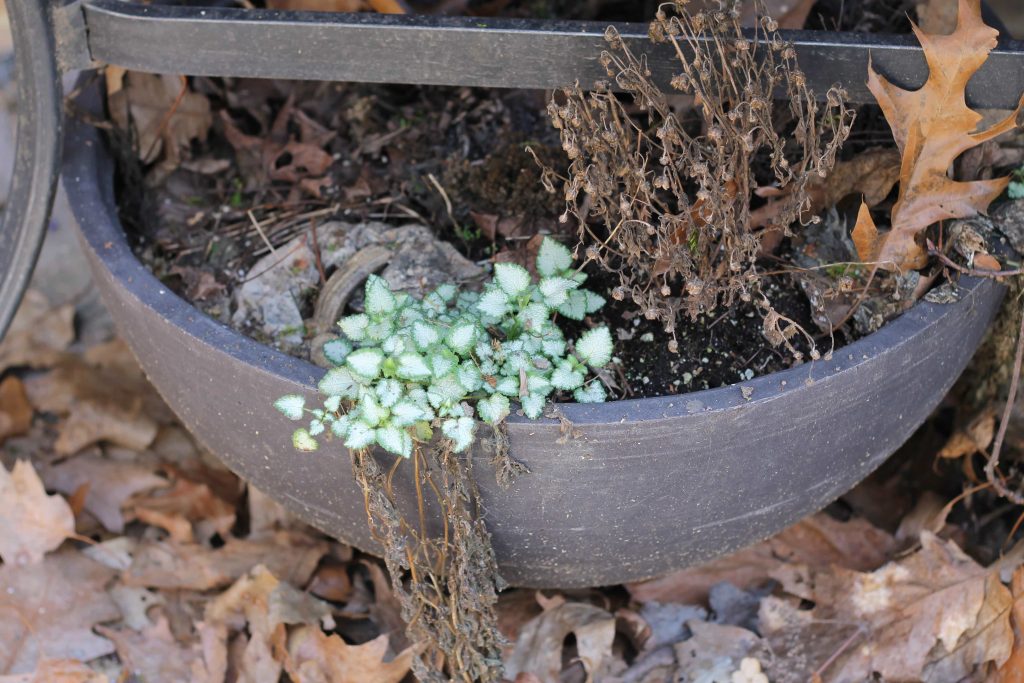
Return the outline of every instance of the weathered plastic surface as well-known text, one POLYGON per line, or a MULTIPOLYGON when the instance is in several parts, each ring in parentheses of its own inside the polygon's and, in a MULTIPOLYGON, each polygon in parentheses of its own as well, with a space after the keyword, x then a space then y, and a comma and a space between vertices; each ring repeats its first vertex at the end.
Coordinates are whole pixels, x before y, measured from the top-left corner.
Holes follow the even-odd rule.
MULTIPOLYGON (((747 401, 738 386, 669 397, 561 407, 580 435, 563 442, 557 421, 510 418, 511 455, 531 469, 504 492, 496 484, 485 452, 472 457, 502 575, 513 585, 564 587, 612 584, 654 576, 719 555, 767 537, 840 496, 878 466, 903 443, 943 397, 974 352, 1002 297, 1002 287, 991 282, 964 278, 960 302, 950 305, 920 304, 878 332, 838 351, 834 357, 742 383, 753 391, 747 401)), ((274 411, 270 403, 285 393, 303 393, 313 398, 320 369, 255 342, 203 315, 156 280, 131 253, 118 221, 111 190, 113 166, 96 133, 83 123, 70 125, 63 178, 101 292, 115 320, 151 380, 190 430, 232 469, 311 524, 358 547, 372 551, 361 494, 351 478, 349 455, 338 445, 313 454, 295 452, 289 441, 293 424, 274 411)))

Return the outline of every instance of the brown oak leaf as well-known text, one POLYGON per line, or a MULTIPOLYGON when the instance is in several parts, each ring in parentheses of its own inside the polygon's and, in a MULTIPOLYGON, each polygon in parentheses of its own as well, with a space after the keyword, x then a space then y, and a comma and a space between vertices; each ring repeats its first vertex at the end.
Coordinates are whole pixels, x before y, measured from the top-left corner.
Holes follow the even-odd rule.
POLYGON ((292 679, 298 681, 372 681, 376 683, 399 683, 409 671, 412 659, 416 651, 413 647, 407 648, 389 661, 384 661, 390 640, 386 634, 359 645, 349 645, 336 634, 327 635, 314 626, 303 626, 294 630, 288 637, 285 667, 292 679))
POLYGON ((46 659, 40 661, 36 669, 31 673, 0 675, 0 683, 108 683, 109 679, 103 674, 93 670, 78 660, 68 659, 46 659))
POLYGON ((114 652, 113 644, 92 632, 94 625, 120 618, 120 612, 104 587, 114 575, 114 571, 74 550, 65 550, 46 557, 42 563, 33 566, 1 565, 0 573, 0 661, 6 664, 8 673, 32 672, 43 658, 89 660, 114 652))
POLYGON ((60 495, 47 495, 42 482, 32 465, 27 461, 18 460, 10 472, 0 466, 0 529, 0 557, 8 567, 42 562, 45 553, 56 548, 68 537, 74 535, 75 525, 71 508, 60 495))
POLYGON ((983 116, 968 107, 965 92, 968 81, 986 60, 997 42, 998 32, 981 21, 980 0, 959 0, 956 31, 948 35, 931 35, 913 26, 929 66, 929 78, 920 90, 908 91, 895 86, 869 66, 868 85, 883 111, 902 155, 899 196, 891 215, 891 230, 881 235, 864 206, 854 229, 854 241, 862 262, 879 262, 880 267, 903 270, 923 268, 927 261, 927 254, 918 242, 919 235, 929 226, 941 220, 968 217, 987 211, 988 206, 1007 186, 1009 178, 963 182, 953 180, 948 176, 949 167, 960 154, 1014 128, 1024 99, 1010 115, 986 130, 975 130, 983 116))

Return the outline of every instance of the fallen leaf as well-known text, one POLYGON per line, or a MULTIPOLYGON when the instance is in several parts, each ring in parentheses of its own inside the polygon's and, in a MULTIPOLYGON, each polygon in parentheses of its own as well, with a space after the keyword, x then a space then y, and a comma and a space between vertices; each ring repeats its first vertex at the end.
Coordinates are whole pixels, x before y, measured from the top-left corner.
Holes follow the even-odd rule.
POLYGON ((841 523, 822 512, 803 520, 765 541, 695 567, 680 570, 659 578, 627 585, 630 594, 637 601, 676 602, 686 604, 704 604, 711 587, 726 580, 741 589, 754 587, 768 580, 773 570, 785 563, 799 563, 817 567, 839 566, 861 570, 873 569, 883 564, 897 546, 892 536, 858 517, 841 523))
POLYGON ((361 645, 349 645, 336 634, 328 636, 315 626, 303 626, 294 630, 287 639, 287 656, 284 666, 293 680, 313 683, 339 681, 364 681, 376 683, 399 683, 409 671, 416 649, 412 647, 407 648, 389 661, 384 661, 389 645, 388 635, 382 635, 361 645))
POLYGON ((1013 631, 1014 643, 1010 656, 997 670, 990 679, 989 683, 1024 683, 1024 567, 1018 567, 1013 573, 1011 581, 1011 591, 1013 602, 1010 612, 1010 619, 1013 631))
POLYGON ((43 478, 49 488, 70 495, 84 485, 88 485, 85 500, 85 510, 92 514, 106 529, 119 534, 124 530, 125 519, 122 513, 122 507, 128 499, 141 492, 168 486, 168 481, 152 472, 150 468, 128 462, 118 461, 107 458, 97 451, 85 453, 43 470, 43 478))
POLYGON ((120 612, 105 590, 105 586, 114 575, 113 571, 73 550, 67 550, 47 556, 40 564, 32 566, 0 565, 0 662, 4 662, 8 672, 18 674, 32 671, 43 658, 89 660, 114 652, 113 643, 92 633, 93 625, 120 618, 120 612))
POLYGON ((207 485, 193 482, 186 479, 178 479, 172 488, 153 492, 144 496, 136 496, 130 505, 131 512, 141 521, 167 529, 175 542, 186 543, 196 540, 206 542, 216 533, 225 538, 235 523, 235 511, 233 506, 216 496, 207 485))
POLYGON ((341 603, 346 602, 353 592, 352 582, 348 574, 348 568, 344 565, 327 564, 318 568, 312 579, 308 588, 309 592, 325 600, 341 603))
POLYGON ((56 549, 66 538, 74 535, 75 526, 71 508, 60 495, 47 495, 42 482, 32 465, 28 461, 18 460, 10 472, 0 466, 0 518, 0 557, 7 566, 19 566, 41 562, 46 552, 56 549))
POLYGON ((996 419, 995 410, 986 410, 975 417, 965 427, 954 432, 937 455, 942 458, 953 459, 971 455, 978 452, 985 452, 993 440, 995 429, 996 419))
POLYGON ((985 253, 975 253, 973 260, 974 267, 980 270, 995 271, 1001 271, 1001 266, 998 260, 989 254, 985 253))
POLYGON ((543 681, 557 681, 562 667, 563 648, 565 639, 572 633, 575 637, 578 656, 587 674, 587 681, 600 680, 611 658, 611 648, 615 633, 615 617, 604 610, 586 603, 567 602, 548 609, 523 626, 515 646, 505 665, 506 677, 514 677, 521 673, 532 673, 543 681))
POLYGON ((175 75, 126 72, 121 89, 109 96, 108 107, 112 120, 123 130, 133 129, 138 158, 145 164, 154 162, 163 154, 163 165, 170 169, 176 168, 193 140, 205 141, 212 122, 210 103, 205 96, 191 91, 184 77, 175 75))
POLYGON ((166 618, 162 617, 156 623, 148 625, 140 632, 128 629, 97 627, 97 632, 113 642, 119 657, 124 666, 124 670, 137 680, 165 683, 194 683, 193 667, 198 657, 197 648, 181 646, 172 636, 166 618))
POLYGON ((25 292, 20 305, 0 345, 0 371, 19 366, 26 366, 38 369, 51 367, 65 357, 65 351, 75 339, 74 324, 74 307, 70 305, 53 308, 43 293, 30 288, 25 292))
POLYGON ((12 436, 22 435, 28 431, 31 425, 34 412, 28 401, 24 386, 16 376, 7 376, 0 384, 0 443, 12 436))
POLYGON ((149 609, 158 605, 166 604, 165 598, 160 594, 142 588, 125 586, 118 584, 111 587, 108 592, 120 611, 124 625, 133 630, 140 631, 147 629, 153 624, 148 615, 149 609))
POLYGON ((264 564, 275 575, 294 585, 306 585, 320 560, 329 548, 327 542, 315 540, 304 534, 289 532, 281 532, 255 540, 229 538, 222 547, 214 549, 198 544, 180 544, 167 541, 142 543, 136 550, 130 567, 125 573, 123 579, 126 585, 163 589, 207 590, 226 586, 245 574, 253 565, 264 564))
MULTIPOLYGON (((329 605, 279 580, 263 566, 259 565, 237 581, 225 592, 209 603, 205 611, 204 622, 217 636, 215 648, 226 648, 228 632, 247 629, 249 636, 239 666, 239 679, 255 683, 278 683, 285 657, 286 624, 318 624, 322 622, 328 627, 334 626, 329 605)), ((213 658, 218 661, 226 656, 223 650, 213 658)))
POLYGON ((0 675, 0 683, 108 683, 109 679, 104 675, 91 669, 80 661, 69 659, 45 659, 40 661, 34 672, 21 674, 0 675))
POLYGON ((674 646, 676 660, 679 664, 677 675, 681 681, 720 681, 737 680, 731 675, 740 668, 740 662, 760 644, 760 638, 748 629, 696 620, 686 621, 686 627, 693 633, 692 637, 674 646))
POLYGON ((1007 186, 1009 178, 964 182, 954 181, 947 175, 951 164, 961 153, 1014 128, 1024 99, 1010 115, 983 132, 975 130, 982 116, 965 105, 965 89, 968 81, 986 60, 990 51, 995 47, 998 31, 984 24, 981 17, 980 0, 959 0, 957 27, 951 35, 932 35, 912 26, 929 63, 929 76, 924 86, 917 91, 906 91, 893 85, 869 66, 868 85, 882 109, 902 155, 899 196, 891 214, 891 229, 883 235, 872 235, 874 225, 869 214, 862 209, 854 239, 862 262, 883 262, 886 268, 904 270, 922 268, 927 262, 927 254, 917 242, 918 235, 931 225, 945 219, 969 217, 986 211, 988 206, 1007 186))
POLYGON ((841 652, 823 674, 830 683, 858 682, 874 676, 893 681, 958 681, 970 676, 976 668, 990 662, 1000 667, 1009 657, 1014 643, 1009 613, 1013 598, 995 572, 984 569, 951 542, 943 541, 928 532, 921 532, 921 550, 867 574, 836 567, 825 572, 795 565, 775 574, 786 592, 815 604, 812 610, 800 610, 796 603, 767 598, 762 602, 761 631, 776 652, 786 651, 788 662, 804 659, 813 670, 837 653, 834 638, 852 639, 852 645, 841 652), (796 641, 807 644, 803 652, 784 649, 796 641), (824 625, 832 632, 822 638, 824 625))
POLYGON ((257 537, 265 533, 271 533, 277 530, 294 528, 302 524, 278 502, 249 483, 248 489, 249 538, 257 537))
POLYGON ((180 265, 175 265, 170 269, 170 274, 179 276, 184 284, 188 299, 194 301, 201 301, 221 293, 225 290, 225 286, 217 281, 214 275, 206 270, 180 265))

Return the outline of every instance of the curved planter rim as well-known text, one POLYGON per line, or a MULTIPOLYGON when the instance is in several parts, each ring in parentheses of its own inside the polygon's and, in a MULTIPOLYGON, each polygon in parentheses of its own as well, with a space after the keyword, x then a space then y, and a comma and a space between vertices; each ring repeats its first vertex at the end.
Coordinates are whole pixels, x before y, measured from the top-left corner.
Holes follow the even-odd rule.
MULTIPOLYGON (((989 280, 962 278, 960 302, 946 306, 922 301, 875 333, 837 350, 829 360, 820 360, 730 386, 680 395, 592 404, 559 404, 560 410, 581 435, 564 442, 557 420, 509 419, 512 456, 526 463, 533 473, 519 477, 508 492, 496 487, 483 450, 473 452, 477 478, 502 575, 512 584, 545 587, 589 586, 639 580, 702 561, 763 539, 838 497, 883 462, 934 408, 970 358, 1002 296, 1003 288, 989 280), (739 387, 753 390, 748 401, 739 387)), ((291 422, 282 421, 270 405, 277 396, 298 391, 312 396, 322 369, 259 343, 210 318, 170 291, 139 262, 125 239, 114 202, 112 162, 96 132, 77 120, 69 125, 63 178, 101 293, 143 367, 167 401, 202 443, 235 470, 313 525, 360 548, 374 550, 345 453, 296 454, 290 447, 291 422), (236 373, 226 387, 224 373, 236 373), (225 435, 225 421, 235 426, 225 435)), ((85 91, 95 108, 99 93, 85 91)))

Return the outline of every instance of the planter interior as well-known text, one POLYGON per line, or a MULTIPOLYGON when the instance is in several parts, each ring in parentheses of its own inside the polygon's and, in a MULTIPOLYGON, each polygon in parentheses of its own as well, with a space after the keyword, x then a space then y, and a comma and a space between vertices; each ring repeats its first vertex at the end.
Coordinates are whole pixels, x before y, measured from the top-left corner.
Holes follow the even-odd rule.
MULTIPOLYGON (((470 457, 502 575, 512 585, 559 587, 606 585, 651 577, 726 553, 764 538, 828 504, 869 474, 901 445, 939 402, 972 356, 1000 302, 1004 289, 990 280, 961 279, 961 300, 948 306, 921 302, 879 331, 837 351, 833 357, 741 383, 752 392, 748 401, 738 385, 682 395, 589 405, 567 404, 559 406, 579 434, 564 440, 557 421, 509 418, 510 455, 530 468, 505 491, 496 484, 488 453, 478 444, 470 457)), ((333 443, 315 453, 296 453, 290 441, 293 426, 271 406, 281 394, 302 393, 314 400, 321 369, 258 343, 204 315, 156 280, 131 252, 119 221, 113 194, 113 162, 100 136, 89 125, 73 120, 67 135, 63 179, 96 281, 118 327, 157 389, 196 437, 233 470, 312 525, 362 549, 376 550, 368 531, 362 495, 352 478, 349 454, 333 443)), ((100 112, 98 88, 92 84, 78 104, 100 112)), ((408 467, 399 469, 400 488, 411 489, 408 467)))

